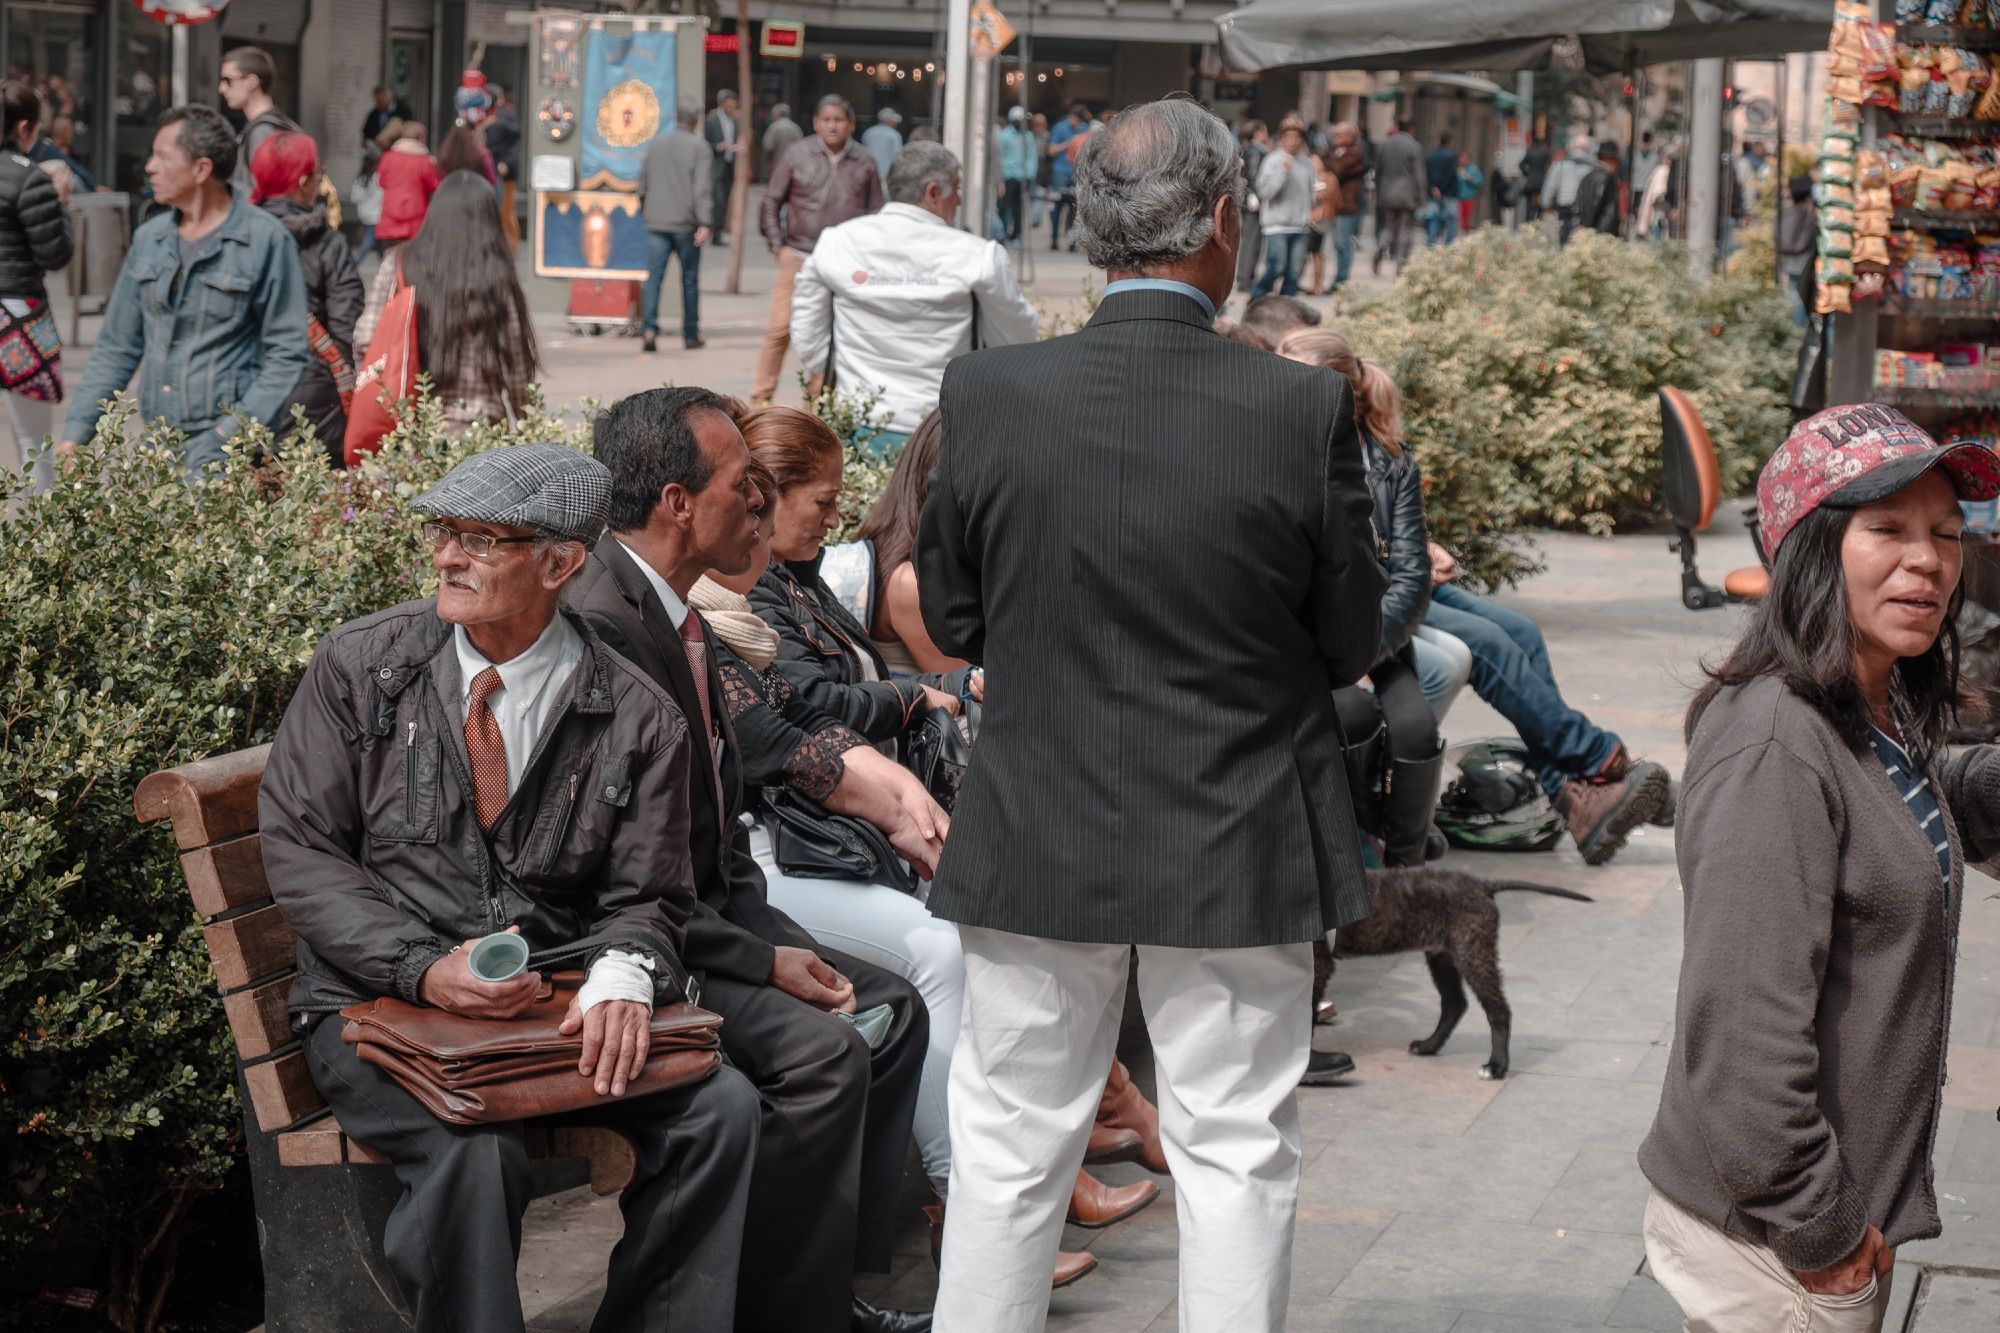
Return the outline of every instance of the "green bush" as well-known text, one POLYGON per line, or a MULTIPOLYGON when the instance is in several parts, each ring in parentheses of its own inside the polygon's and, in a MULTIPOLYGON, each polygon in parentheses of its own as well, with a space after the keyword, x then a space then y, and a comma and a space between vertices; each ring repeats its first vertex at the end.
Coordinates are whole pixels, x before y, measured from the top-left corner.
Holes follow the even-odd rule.
MULTIPOLYGON (((122 442, 130 408, 109 415, 51 494, 24 496, 18 476, 0 483, 14 517, 0 524, 0 699, 0 1101, 13 1185, 0 1212, 0 1249, 17 1254, 52 1227, 101 1237, 113 1256, 112 1320, 122 1329, 153 1327, 173 1271, 180 1224, 195 1197, 215 1187, 236 1154, 240 1122, 229 1041, 207 956, 168 835, 134 822, 131 792, 148 772, 269 740, 319 637, 338 623, 429 590, 428 563, 405 504, 467 452, 519 439, 578 439, 536 405, 517 429, 486 428, 446 441, 435 404, 425 403, 380 454, 352 473, 329 472, 310 439, 248 467, 240 457, 196 490, 182 483, 175 436, 149 430, 134 448, 122 442)), ((269 443, 260 428, 240 436, 246 449, 269 443)))
POLYGON ((1483 228, 1453 246, 1421 252, 1392 288, 1349 305, 1330 322, 1349 334, 1362 355, 1382 363, 1403 392, 1406 432, 1425 469, 1427 511, 1437 540, 1454 550, 1471 579, 1490 585, 1515 581, 1539 567, 1520 535, 1538 525, 1607 533, 1622 521, 1652 517, 1661 503, 1659 386, 1674 384, 1688 392, 1715 439, 1725 494, 1736 494, 1787 430, 1785 398, 1796 340, 1777 291, 1740 278, 1696 284, 1678 248, 1633 245, 1584 232, 1560 250, 1536 233, 1483 228))

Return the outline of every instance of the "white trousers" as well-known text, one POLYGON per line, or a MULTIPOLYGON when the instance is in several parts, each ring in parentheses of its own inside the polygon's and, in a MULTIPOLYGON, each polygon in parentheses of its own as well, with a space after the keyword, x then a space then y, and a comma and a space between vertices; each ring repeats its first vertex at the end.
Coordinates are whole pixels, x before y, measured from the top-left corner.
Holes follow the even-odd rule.
POLYGON ((930 1014, 930 1042, 921 1073, 913 1131, 926 1174, 942 1195, 947 1190, 951 1161, 947 1098, 950 1064, 959 1033, 965 969, 956 926, 933 916, 918 899, 886 885, 852 880, 791 877, 776 866, 767 831, 761 825, 751 831, 751 853, 766 875, 769 901, 822 943, 884 968, 916 986, 930 1014))
MULTIPOLYGON (((1053 1266, 1068 1202, 1118 1037, 1133 946, 1078 944, 960 926, 966 973, 964 1016, 952 1065, 949 1105, 954 1156, 935 1326, 940 1333, 1035 1333, 1045 1325, 1053 1266)), ((1175 1188, 1180 1240, 1179 1321, 1188 1333, 1259 1333, 1284 1327, 1301 1153, 1296 1091, 1310 1048, 1311 949, 1304 943, 1266 948, 1210 950, 1136 946, 1140 996, 1156 1059, 1161 1133, 1175 1188)))
POLYGON ((1771 1250, 1734 1237, 1690 1214, 1653 1189, 1645 1211, 1643 1234, 1649 1262, 1657 1281, 1683 1310, 1685 1333, 1880 1333, 1887 1310, 1894 1276, 1871 1281, 1861 1290, 1843 1297, 1809 1293, 1771 1250))

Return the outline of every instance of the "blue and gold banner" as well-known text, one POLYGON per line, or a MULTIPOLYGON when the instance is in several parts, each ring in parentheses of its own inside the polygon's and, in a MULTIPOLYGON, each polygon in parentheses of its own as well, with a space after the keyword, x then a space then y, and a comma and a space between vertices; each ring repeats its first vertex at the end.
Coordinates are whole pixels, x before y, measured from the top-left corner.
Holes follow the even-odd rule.
POLYGON ((672 127, 675 103, 675 33, 668 31, 635 31, 621 36, 598 28, 589 34, 585 66, 578 189, 635 191, 647 144, 657 132, 672 127))

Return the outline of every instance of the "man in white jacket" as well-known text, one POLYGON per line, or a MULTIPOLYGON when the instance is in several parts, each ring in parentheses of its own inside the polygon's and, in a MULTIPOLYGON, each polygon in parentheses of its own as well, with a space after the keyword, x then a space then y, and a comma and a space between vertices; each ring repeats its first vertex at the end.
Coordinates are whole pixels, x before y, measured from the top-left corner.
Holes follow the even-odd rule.
POLYGON ((897 449, 936 405, 946 363, 970 349, 1032 341, 1037 335, 1037 314, 1018 288, 1005 247, 952 226, 960 204, 961 171, 955 155, 938 143, 919 141, 905 146, 893 160, 887 179, 887 203, 880 211, 824 230, 797 276, 791 316, 791 345, 817 394, 831 371, 834 385, 845 394, 876 395, 887 420, 866 445, 879 455, 897 449))

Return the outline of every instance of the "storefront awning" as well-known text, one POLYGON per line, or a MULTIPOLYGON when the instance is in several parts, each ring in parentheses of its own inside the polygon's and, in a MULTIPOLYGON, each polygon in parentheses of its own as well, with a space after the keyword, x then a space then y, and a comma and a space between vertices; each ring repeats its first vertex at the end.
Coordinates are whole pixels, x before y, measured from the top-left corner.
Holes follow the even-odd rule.
POLYGON ((1574 38, 1585 67, 1604 73, 1682 58, 1763 56, 1822 49, 1832 20, 1833 0, 1435 0, 1414 6, 1406 0, 1256 0, 1217 20, 1227 63, 1234 68, 1404 69, 1509 71, 1547 67, 1560 40, 1574 38))

